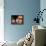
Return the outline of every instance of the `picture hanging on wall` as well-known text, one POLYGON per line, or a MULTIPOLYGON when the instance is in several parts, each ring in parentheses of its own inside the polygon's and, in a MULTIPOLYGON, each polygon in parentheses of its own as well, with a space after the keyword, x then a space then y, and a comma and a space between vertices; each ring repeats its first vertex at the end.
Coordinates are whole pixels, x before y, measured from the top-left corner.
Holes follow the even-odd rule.
POLYGON ((16 25, 14 24, 20 25, 24 24, 24 15, 11 15, 11 24, 13 24, 16 25))

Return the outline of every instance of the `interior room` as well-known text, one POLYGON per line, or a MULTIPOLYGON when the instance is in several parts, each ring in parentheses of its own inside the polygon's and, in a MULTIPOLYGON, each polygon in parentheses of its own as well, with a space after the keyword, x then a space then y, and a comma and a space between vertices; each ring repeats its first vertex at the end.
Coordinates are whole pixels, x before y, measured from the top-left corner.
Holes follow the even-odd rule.
POLYGON ((46 3, 46 0, 0 0, 0 26, 1 24, 0 29, 0 46, 46 46, 46 5, 45 7, 46 3))

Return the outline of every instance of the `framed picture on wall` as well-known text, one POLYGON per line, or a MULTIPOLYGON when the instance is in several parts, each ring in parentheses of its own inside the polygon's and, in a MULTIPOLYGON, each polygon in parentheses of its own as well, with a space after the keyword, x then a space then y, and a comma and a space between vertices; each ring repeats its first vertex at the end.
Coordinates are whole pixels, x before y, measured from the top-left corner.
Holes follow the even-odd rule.
POLYGON ((13 24, 16 25, 14 24, 20 25, 24 24, 24 15, 11 15, 11 24, 13 24))

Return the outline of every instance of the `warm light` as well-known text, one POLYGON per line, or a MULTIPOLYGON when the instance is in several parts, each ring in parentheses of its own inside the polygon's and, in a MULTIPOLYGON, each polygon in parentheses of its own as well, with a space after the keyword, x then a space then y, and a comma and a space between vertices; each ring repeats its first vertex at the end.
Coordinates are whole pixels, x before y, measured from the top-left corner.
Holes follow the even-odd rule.
POLYGON ((0 0, 0 45, 1 45, 3 41, 4 43, 4 0, 0 0))
POLYGON ((23 18, 23 16, 18 16, 18 18, 23 18))
POLYGON ((2 9, 0 9, 0 42, 3 42, 4 40, 4 10, 2 9))

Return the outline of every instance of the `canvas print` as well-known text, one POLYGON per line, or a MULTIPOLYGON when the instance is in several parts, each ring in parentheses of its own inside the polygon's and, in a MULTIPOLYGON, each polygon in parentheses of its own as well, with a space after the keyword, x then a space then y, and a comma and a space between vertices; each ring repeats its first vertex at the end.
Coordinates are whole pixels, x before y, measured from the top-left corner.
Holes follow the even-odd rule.
POLYGON ((11 18, 11 24, 24 24, 24 16, 22 15, 12 15, 11 18))

